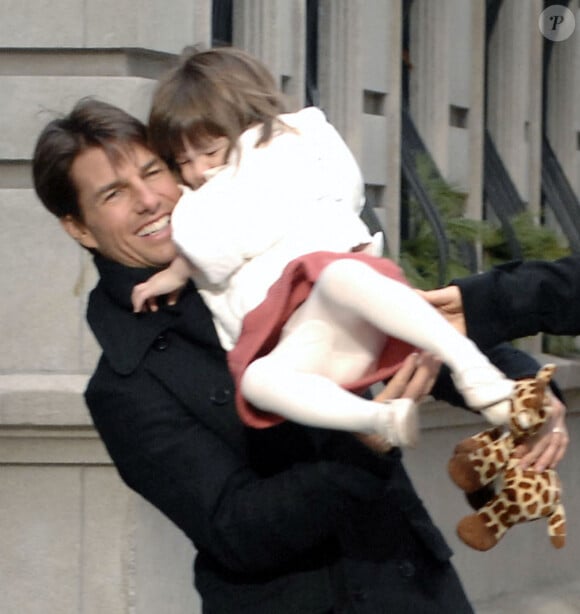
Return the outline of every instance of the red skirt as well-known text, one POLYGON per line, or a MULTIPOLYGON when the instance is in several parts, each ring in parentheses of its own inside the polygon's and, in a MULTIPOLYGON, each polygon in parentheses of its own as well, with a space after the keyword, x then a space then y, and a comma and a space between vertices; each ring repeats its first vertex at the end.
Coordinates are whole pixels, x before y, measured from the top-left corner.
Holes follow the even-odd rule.
MULTIPOLYGON (((295 259, 288 264, 280 277, 272 286, 263 302, 245 316, 239 341, 228 354, 228 362, 236 387, 236 408, 243 423, 254 428, 266 428, 281 423, 285 419, 272 413, 259 410, 246 401, 240 393, 240 382, 246 367, 255 360, 270 353, 278 343, 283 327, 293 313, 306 299, 323 269, 334 260, 348 258, 366 263, 381 274, 408 285, 399 267, 393 262, 387 259, 375 257, 361 252, 338 253, 330 252, 317 252, 295 259)), ((389 338, 384 347, 375 368, 363 377, 343 387, 354 393, 361 393, 371 385, 392 376, 399 368, 406 357, 417 349, 409 344, 395 338, 389 338)))

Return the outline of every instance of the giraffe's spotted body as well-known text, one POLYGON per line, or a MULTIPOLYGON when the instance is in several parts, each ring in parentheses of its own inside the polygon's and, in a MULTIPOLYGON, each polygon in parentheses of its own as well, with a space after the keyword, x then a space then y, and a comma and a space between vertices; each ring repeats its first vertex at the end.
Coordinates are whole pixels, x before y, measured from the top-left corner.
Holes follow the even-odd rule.
POLYGON ((518 444, 537 433, 548 417, 546 406, 546 389, 555 369, 554 365, 545 365, 535 377, 517 382, 513 397, 509 428, 505 433, 499 428, 487 430, 463 441, 457 446, 449 465, 450 475, 458 486, 471 495, 480 491, 487 494, 480 498, 477 511, 461 520, 458 526, 458 534, 465 543, 479 550, 486 550, 494 546, 512 525, 545 517, 548 518, 548 531, 553 545, 558 548, 564 546, 566 530, 565 513, 561 500, 561 485, 557 473, 551 468, 540 473, 520 468, 517 460, 512 458, 513 451, 518 444))

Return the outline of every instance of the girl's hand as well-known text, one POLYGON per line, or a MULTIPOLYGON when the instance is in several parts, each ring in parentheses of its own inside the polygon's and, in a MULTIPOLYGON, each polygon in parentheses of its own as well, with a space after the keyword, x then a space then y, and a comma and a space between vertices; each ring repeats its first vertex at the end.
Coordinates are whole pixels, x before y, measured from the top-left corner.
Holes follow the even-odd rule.
POLYGON ((158 311, 157 296, 167 295, 167 305, 175 305, 181 291, 186 284, 193 269, 193 268, 183 256, 179 255, 171 263, 168 268, 163 270, 149 278, 146 282, 136 285, 133 289, 131 297, 134 311, 136 313, 149 310, 153 312, 158 311))
POLYGON ((158 311, 157 296, 167 295, 167 305, 175 305, 182 289, 183 285, 175 288, 175 284, 165 279, 163 276, 167 271, 162 271, 151 278, 147 281, 134 287, 132 293, 132 298, 133 309, 135 313, 151 311, 152 312, 158 311))

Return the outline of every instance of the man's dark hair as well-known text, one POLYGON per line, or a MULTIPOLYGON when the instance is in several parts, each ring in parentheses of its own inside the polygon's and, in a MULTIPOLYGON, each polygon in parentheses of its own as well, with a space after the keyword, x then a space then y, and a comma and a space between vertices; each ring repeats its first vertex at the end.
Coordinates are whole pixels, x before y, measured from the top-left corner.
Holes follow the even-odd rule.
POLYGON ((38 138, 35 148, 32 166, 34 186, 37 195, 48 210, 59 218, 69 216, 82 221, 82 213, 79 205, 77 189, 71 177, 71 168, 76 158, 87 149, 94 147, 102 148, 113 164, 117 163, 122 155, 133 145, 148 147, 146 127, 143 123, 116 106, 91 98, 82 98, 75 106, 69 114, 55 119, 48 123, 38 138))

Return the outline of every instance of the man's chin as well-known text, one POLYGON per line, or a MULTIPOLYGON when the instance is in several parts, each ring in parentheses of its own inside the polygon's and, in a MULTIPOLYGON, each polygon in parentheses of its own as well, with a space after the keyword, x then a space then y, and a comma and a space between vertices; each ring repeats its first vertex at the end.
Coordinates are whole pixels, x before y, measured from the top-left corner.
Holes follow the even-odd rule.
POLYGON ((173 250, 169 250, 167 254, 157 254, 150 259, 151 265, 156 268, 165 268, 170 265, 177 255, 177 251, 173 250))

